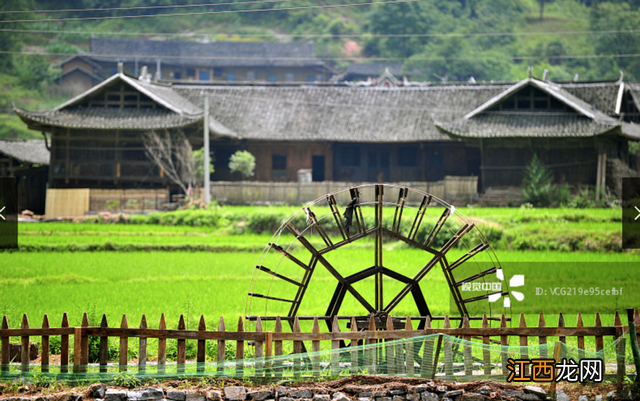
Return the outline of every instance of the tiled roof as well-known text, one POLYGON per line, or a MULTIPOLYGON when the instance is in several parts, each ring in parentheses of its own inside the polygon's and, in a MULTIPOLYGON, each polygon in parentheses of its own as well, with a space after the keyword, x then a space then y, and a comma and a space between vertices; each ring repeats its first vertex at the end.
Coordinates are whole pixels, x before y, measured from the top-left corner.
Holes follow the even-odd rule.
MULTIPOLYGON (((205 87, 210 99, 210 112, 212 117, 242 138, 260 140, 383 142, 444 141, 452 139, 437 129, 433 123, 432 117, 444 121, 456 119, 506 89, 505 85, 454 86, 456 85, 418 88, 392 88, 307 87, 205 87)), ((202 87, 184 86, 173 86, 175 90, 196 105, 202 108, 202 87)))
POLYGON ((609 82, 587 83, 574 82, 570 83, 554 84, 556 85, 594 107, 598 110, 608 115, 614 115, 617 97, 620 86, 620 82, 609 82))
POLYGON ((397 77, 400 76, 403 65, 402 63, 352 63, 347 67, 345 72, 347 75, 351 75, 370 76, 374 78, 378 76, 388 68, 393 75, 397 77))
POLYGON ((470 119, 463 119, 451 122, 437 122, 436 125, 444 131, 456 136, 471 138, 495 138, 534 137, 590 137, 606 133, 621 126, 616 120, 608 123, 594 121, 587 117, 581 116, 576 113, 541 113, 523 112, 519 113, 501 112, 488 112, 488 113, 476 116, 470 119))
POLYGON ((35 139, 37 140, 14 141, 8 141, 0 140, 0 153, 16 159, 22 162, 44 165, 49 165, 50 157, 50 153, 46 146, 44 139, 35 139))
POLYGON ((139 63, 154 63, 159 59, 166 63, 184 66, 219 67, 232 66, 240 67, 297 66, 325 66, 324 62, 315 58, 313 41, 287 43, 269 42, 225 42, 163 41, 140 39, 98 38, 91 38, 91 52, 84 54, 95 60, 108 61, 133 61, 137 59, 139 63), (194 56, 203 56, 195 59, 194 56))
POLYGON ((66 110, 54 110, 46 112, 31 112, 14 107, 16 114, 24 120, 38 123, 43 125, 87 129, 155 129, 184 127, 202 121, 202 116, 192 117, 179 115, 169 110, 157 109, 120 109, 99 107, 101 108, 73 108, 66 110))

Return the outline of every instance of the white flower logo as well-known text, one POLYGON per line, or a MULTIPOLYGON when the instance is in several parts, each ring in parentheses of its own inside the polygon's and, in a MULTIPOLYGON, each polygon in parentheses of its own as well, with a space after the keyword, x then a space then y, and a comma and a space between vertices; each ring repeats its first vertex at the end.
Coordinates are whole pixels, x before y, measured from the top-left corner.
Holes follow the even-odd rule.
MULTIPOLYGON (((509 286, 511 290, 511 288, 520 287, 524 286, 525 282, 524 275, 513 275, 509 281, 509 286)), ((510 295, 512 295, 518 301, 522 301, 524 298, 524 294, 520 292, 516 291, 510 291, 510 295)), ((502 293, 491 294, 488 298, 489 302, 496 302, 502 297, 502 293)), ((504 297, 503 306, 508 309, 511 305, 511 300, 509 295, 504 297)), ((504 274, 501 268, 497 268, 496 275, 500 281, 504 281, 504 274)))

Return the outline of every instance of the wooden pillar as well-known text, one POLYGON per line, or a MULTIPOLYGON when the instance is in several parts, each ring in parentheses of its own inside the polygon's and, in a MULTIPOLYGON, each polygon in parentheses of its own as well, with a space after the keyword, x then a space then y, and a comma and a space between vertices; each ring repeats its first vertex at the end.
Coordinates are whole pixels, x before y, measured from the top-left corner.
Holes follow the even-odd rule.
POLYGON ((482 189, 481 187, 481 191, 483 194, 486 188, 485 183, 485 164, 484 147, 484 143, 482 138, 478 141, 480 141, 480 154, 481 158, 480 175, 481 183, 482 189))

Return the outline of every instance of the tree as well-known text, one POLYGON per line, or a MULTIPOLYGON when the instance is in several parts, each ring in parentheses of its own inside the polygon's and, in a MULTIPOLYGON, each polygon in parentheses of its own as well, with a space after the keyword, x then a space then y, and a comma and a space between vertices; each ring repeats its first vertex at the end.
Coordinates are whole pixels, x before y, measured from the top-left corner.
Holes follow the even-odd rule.
POLYGON ((143 143, 147 151, 148 157, 157 165, 163 169, 165 175, 172 181, 181 187, 186 196, 189 192, 189 187, 193 186, 195 179, 195 175, 194 158, 191 146, 184 133, 180 130, 170 131, 165 129, 161 131, 147 131, 142 134, 143 143))
POLYGON ((553 177, 552 173, 540 160, 535 153, 529 164, 525 170, 522 185, 523 196, 526 201, 537 206, 545 206, 549 204, 551 200, 551 195, 554 188, 551 182, 553 177))
MULTIPOLYGON (((195 165, 195 178, 198 185, 204 185, 204 148, 199 149, 193 152, 194 161, 195 165)), ((214 158, 210 157, 209 162, 210 162, 209 167, 209 174, 212 174, 214 171, 213 159, 214 158)))
POLYGON ((229 166, 231 173, 238 172, 245 178, 249 177, 254 175, 255 163, 255 158, 252 154, 247 151, 236 151, 230 158, 229 166))

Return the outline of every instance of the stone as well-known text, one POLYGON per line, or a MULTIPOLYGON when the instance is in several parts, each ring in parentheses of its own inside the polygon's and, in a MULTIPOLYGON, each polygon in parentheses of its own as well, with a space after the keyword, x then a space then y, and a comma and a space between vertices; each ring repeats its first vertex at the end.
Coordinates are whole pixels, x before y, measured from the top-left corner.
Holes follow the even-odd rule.
POLYGON ((280 397, 279 396, 278 401, 296 401, 292 398, 288 397, 280 397))
POLYGON ((538 401, 542 399, 542 400, 545 398, 540 398, 539 396, 532 394, 528 393, 524 393, 523 395, 517 397, 518 400, 525 401, 538 401))
POLYGON ((201 393, 197 391, 186 391, 185 394, 186 396, 185 401, 205 401, 205 399, 204 394, 201 393))
POLYGON ((578 397, 578 401, 588 401, 588 397, 585 395, 581 395, 578 397))
POLYGON ((524 392, 520 390, 514 390, 506 389, 508 390, 503 390, 502 393, 503 396, 512 397, 519 397, 525 394, 524 393, 524 392))
POLYGON ((483 401, 486 399, 485 398, 482 394, 476 393, 464 393, 461 399, 463 401, 483 401))
POLYGON ((224 395, 225 399, 232 401, 246 400, 246 390, 244 386, 230 386, 224 388, 224 395))
POLYGON ((352 394, 356 394, 361 390, 359 387, 353 386, 346 386, 343 390, 344 392, 352 394))
POLYGON ((394 395, 392 399, 392 401, 406 401, 406 398, 402 396, 398 395, 394 395))
POLYGON ((566 393, 563 390, 559 389, 556 393, 556 400, 559 401, 570 401, 570 399, 566 393))
POLYGON ((98 383, 93 385, 89 388, 90 392, 89 393, 92 398, 100 399, 104 399, 106 392, 107 389, 105 385, 101 383, 98 383))
POLYGON ((436 392, 439 393, 446 393, 448 391, 448 387, 446 386, 437 386, 435 389, 436 392))
POLYGON ((274 398, 275 395, 273 391, 269 390, 257 390, 259 391, 254 391, 246 393, 247 399, 257 401, 266 401, 267 399, 274 398))
POLYGON ((358 392, 357 390, 358 397, 370 397, 374 396, 374 389, 370 388, 360 388, 358 392))
POLYGON ((164 399, 164 392, 162 388, 146 388, 148 389, 144 389, 140 390, 140 393, 143 399, 150 400, 148 399, 156 400, 160 400, 164 399))
POLYGON ((359 396, 358 401, 369 401, 372 400, 368 397, 360 397, 359 396))
POLYGON ((144 401, 140 392, 130 391, 128 392, 126 398, 127 396, 128 401, 144 401))
MULTIPOLYGON (((49 398, 48 397, 44 397, 40 396, 42 397, 38 397, 34 400, 37 401, 49 401, 49 398)), ((98 397, 93 397, 96 398, 100 398, 98 397)))
POLYGON ((210 390, 206 392, 205 397, 207 401, 221 401, 222 399, 222 392, 218 390, 210 390))
POLYGON ((408 393, 405 397, 407 401, 418 401, 420 398, 420 394, 416 393, 408 393))
POLYGON ((450 398, 454 398, 464 394, 464 390, 454 390, 446 392, 444 396, 450 398))
POLYGON ((545 399, 547 395, 546 391, 540 387, 532 386, 525 386, 524 389, 525 393, 528 393, 536 395, 543 399, 545 399))
POLYGON ((327 401, 331 400, 331 397, 327 394, 315 394, 313 398, 313 401, 327 401))
POLYGON ((603 397, 602 395, 596 395, 595 400, 596 401, 602 401, 603 397))
POLYGON ((483 395, 489 395, 491 392, 491 388, 488 386, 482 386, 482 387, 478 389, 478 393, 479 393, 483 395))
MULTIPOLYGON (((107 389, 105 393, 104 400, 107 401, 126 401, 127 399, 127 392, 125 391, 113 389, 107 389)), ((180 401, 184 401, 184 398, 183 400, 180 401)))
POLYGON ((308 389, 290 388, 289 391, 289 396, 293 398, 307 398, 309 399, 313 397, 314 393, 313 391, 308 389))
POLYGON ((421 396, 422 401, 438 401, 439 399, 439 398, 436 394, 426 391, 422 393, 421 396))
POLYGON ((389 390, 389 395, 392 396, 404 395, 406 394, 406 390, 391 390, 390 392, 389 390))
POLYGON ((394 400, 390 397, 386 396, 381 396, 383 397, 376 397, 376 400, 379 401, 392 401, 394 400))
POLYGON ((431 387, 425 384, 420 384, 420 385, 413 387, 413 391, 417 393, 421 393, 430 389, 431 387))
POLYGON ((168 400, 179 401, 185 401, 186 399, 186 393, 183 391, 168 390, 166 396, 168 400))
POLYGON ((288 397, 289 395, 289 388, 282 386, 278 386, 276 389, 277 397, 275 398, 288 397))
POLYGON ((332 401, 350 401, 350 400, 344 393, 340 392, 337 392, 333 394, 332 401))
POLYGON ((611 392, 607 393, 606 400, 609 401, 614 400, 615 398, 615 391, 609 391, 611 392))

